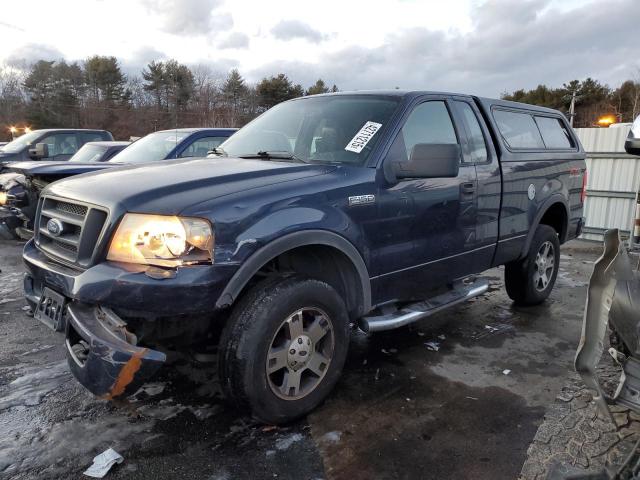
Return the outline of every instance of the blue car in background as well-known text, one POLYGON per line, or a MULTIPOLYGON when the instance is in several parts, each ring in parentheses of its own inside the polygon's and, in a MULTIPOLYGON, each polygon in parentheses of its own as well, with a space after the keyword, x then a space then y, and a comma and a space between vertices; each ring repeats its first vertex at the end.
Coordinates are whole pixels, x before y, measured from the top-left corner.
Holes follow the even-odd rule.
MULTIPOLYGON (((145 136, 128 146, 107 161, 97 161, 91 158, 73 158, 67 161, 49 161, 45 163, 37 161, 18 162, 10 165, 9 171, 23 175, 20 195, 16 195, 0 182, 0 221, 0 238, 9 238, 19 236, 30 236, 38 198, 42 189, 52 182, 75 175, 126 165, 135 165, 170 159, 204 157, 238 130, 234 128, 182 128, 155 132, 145 136)), ((14 179, 12 176, 12 188, 16 188, 14 179)))

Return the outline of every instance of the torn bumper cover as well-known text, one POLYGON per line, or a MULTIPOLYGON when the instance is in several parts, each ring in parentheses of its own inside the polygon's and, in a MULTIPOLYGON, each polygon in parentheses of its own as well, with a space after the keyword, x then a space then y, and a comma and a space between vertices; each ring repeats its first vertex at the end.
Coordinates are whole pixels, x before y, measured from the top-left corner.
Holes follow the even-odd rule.
POLYGON ((592 276, 590 280, 583 322, 582 334, 575 361, 575 369, 581 376, 587 387, 594 392, 594 399, 602 412, 613 421, 613 417, 609 407, 610 403, 624 405, 636 411, 640 411, 640 351, 639 347, 640 329, 640 279, 638 271, 634 271, 628 253, 620 240, 618 230, 609 230, 605 235, 603 255, 595 262, 592 276), (608 396, 601 387, 596 370, 604 349, 604 343, 609 323, 631 355, 625 356, 619 352, 611 351, 615 359, 621 363, 623 369, 619 384, 613 396, 608 396))
POLYGON ((90 306, 72 302, 67 306, 66 321, 66 338, 67 358, 71 371, 81 384, 95 395, 105 399, 110 399, 134 392, 162 366, 166 359, 165 353, 134 345, 137 337, 128 331, 124 322, 109 309, 90 306))

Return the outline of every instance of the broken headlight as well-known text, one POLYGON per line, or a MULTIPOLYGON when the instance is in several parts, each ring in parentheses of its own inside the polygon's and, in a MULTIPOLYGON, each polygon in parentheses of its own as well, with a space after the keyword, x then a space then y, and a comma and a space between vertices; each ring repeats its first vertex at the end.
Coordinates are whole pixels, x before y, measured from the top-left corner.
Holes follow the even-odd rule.
POLYGON ((214 239, 210 223, 204 219, 184 217, 128 213, 124 217, 111 241, 107 260, 170 267, 207 262, 212 262, 212 258, 214 239))

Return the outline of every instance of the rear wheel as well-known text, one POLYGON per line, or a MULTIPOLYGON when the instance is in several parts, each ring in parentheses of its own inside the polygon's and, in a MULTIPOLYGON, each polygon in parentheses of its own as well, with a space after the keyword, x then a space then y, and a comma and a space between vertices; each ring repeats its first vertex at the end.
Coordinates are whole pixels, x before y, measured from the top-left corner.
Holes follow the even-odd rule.
POLYGON ((255 417, 267 423, 286 423, 308 413, 326 397, 339 378, 348 351, 349 333, 347 312, 343 300, 331 286, 318 280, 295 276, 267 281, 255 286, 234 309, 223 332, 220 343, 220 376, 226 396, 235 403, 249 408, 255 417))
POLYGON ((505 265, 505 284, 508 295, 515 303, 523 305, 536 305, 542 303, 550 294, 557 278, 560 256, 560 246, 558 237, 555 230, 551 227, 546 225, 539 225, 536 230, 531 243, 527 257, 522 260, 505 265))

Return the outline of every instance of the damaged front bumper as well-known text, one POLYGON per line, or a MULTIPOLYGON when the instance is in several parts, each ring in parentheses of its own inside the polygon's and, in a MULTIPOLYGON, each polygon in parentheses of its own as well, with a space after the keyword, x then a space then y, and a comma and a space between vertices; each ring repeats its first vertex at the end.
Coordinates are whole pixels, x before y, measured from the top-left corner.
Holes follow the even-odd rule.
POLYGON ((69 366, 74 375, 82 385, 95 395, 104 399, 110 399, 134 392, 162 366, 166 359, 165 353, 136 345, 136 336, 128 331, 125 322, 109 309, 85 305, 73 302, 66 307, 66 336, 65 341, 69 366))
POLYGON ((603 255, 596 261, 589 285, 583 323, 582 334, 575 361, 575 367, 588 388, 594 392, 594 398, 601 412, 613 422, 613 416, 608 405, 619 404, 640 412, 640 278, 637 268, 634 270, 627 250, 620 240, 618 230, 606 231, 603 255), (596 370, 604 349, 604 343, 609 323, 628 351, 628 355, 610 348, 611 355, 622 365, 622 373, 619 384, 612 397, 603 392, 596 370))

